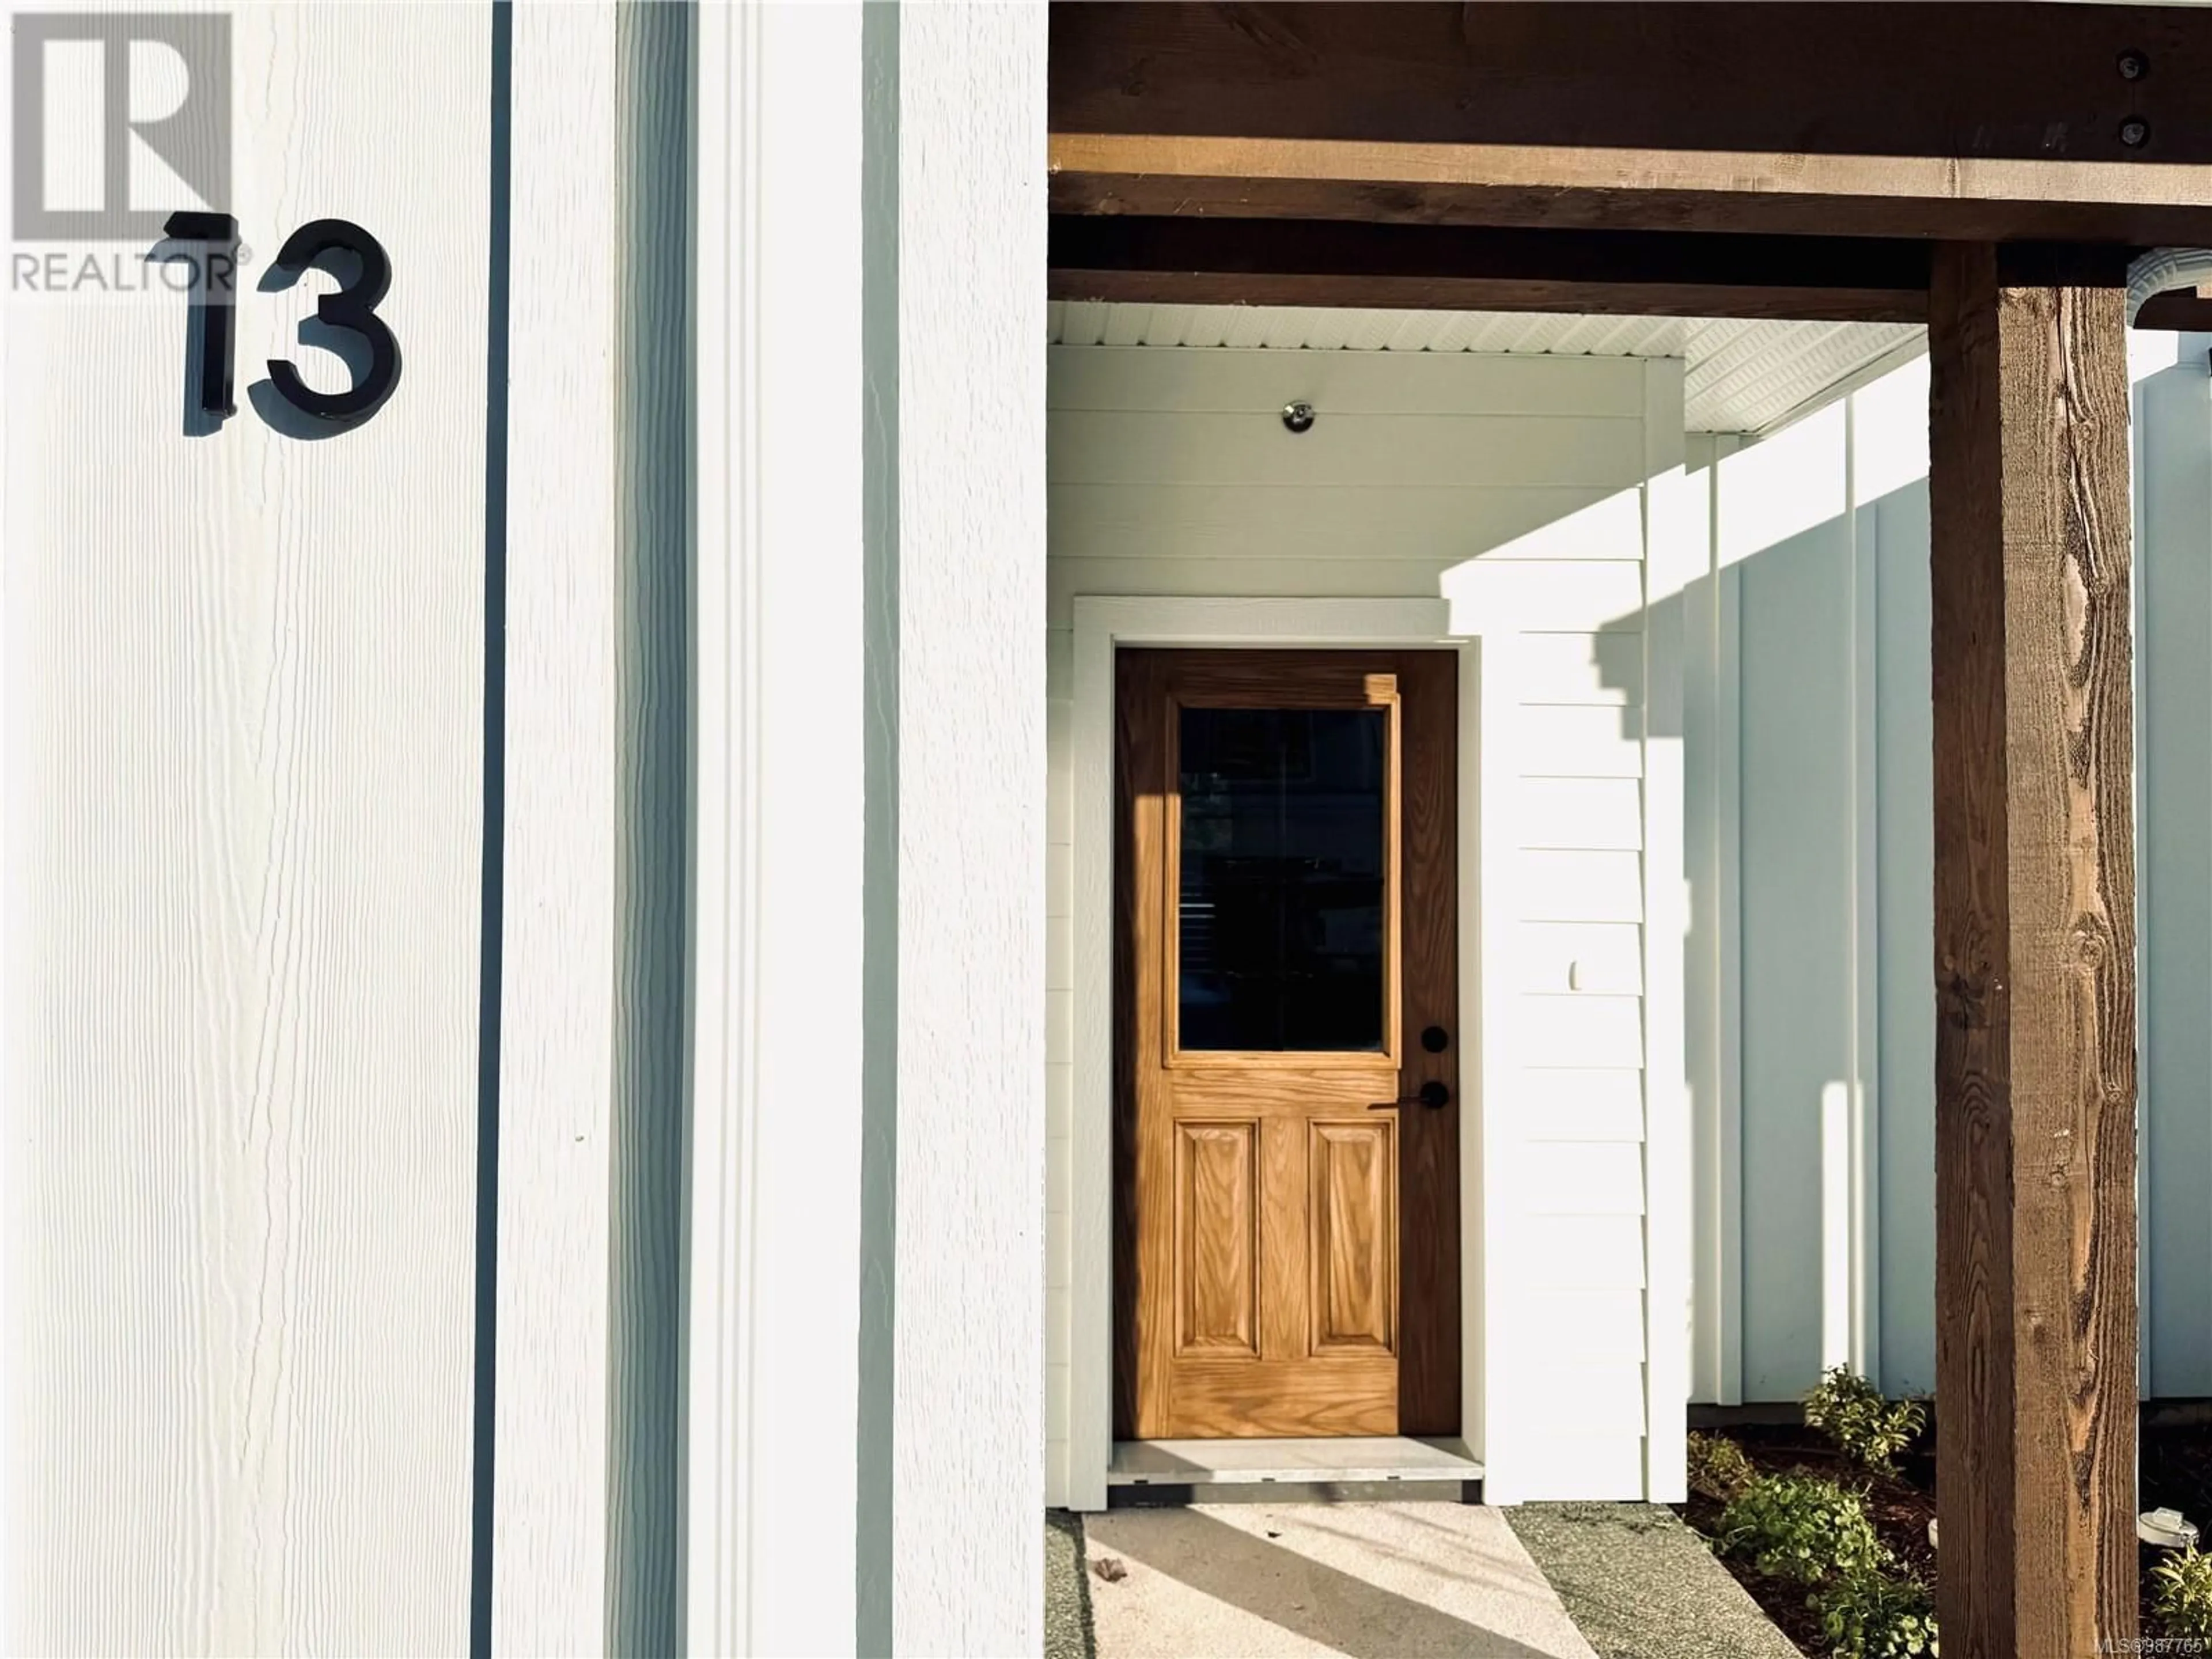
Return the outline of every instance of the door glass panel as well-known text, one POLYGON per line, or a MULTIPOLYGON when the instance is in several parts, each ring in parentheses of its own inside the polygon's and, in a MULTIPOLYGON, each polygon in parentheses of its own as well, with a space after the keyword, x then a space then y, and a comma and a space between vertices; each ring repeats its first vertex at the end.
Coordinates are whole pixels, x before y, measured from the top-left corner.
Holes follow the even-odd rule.
POLYGON ((1387 710, 1182 708, 1179 712, 1179 1046, 1182 1050, 1377 1051, 1383 1049, 1387 710))

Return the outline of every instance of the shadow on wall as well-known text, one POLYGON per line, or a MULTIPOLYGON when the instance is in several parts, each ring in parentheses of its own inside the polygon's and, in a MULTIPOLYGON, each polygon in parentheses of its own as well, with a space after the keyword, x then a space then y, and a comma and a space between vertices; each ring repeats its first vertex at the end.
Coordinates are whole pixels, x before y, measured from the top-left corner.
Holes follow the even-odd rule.
MULTIPOLYGON (((1760 442, 1693 434, 1685 466, 1488 550, 1484 560, 1522 560, 1646 539, 1646 605, 1612 617, 1595 644, 1596 679, 1618 705, 1619 738, 1682 744, 1688 927, 1683 941, 1692 1150, 1692 1398, 1706 1401, 1795 1398, 1838 1362, 1869 1368, 1894 1392, 1933 1387, 1932 831, 1926 487, 1927 368, 1923 359, 1760 442), (1647 696, 1646 678, 1670 644, 1682 660, 1681 700, 1647 696)), ((1445 574, 1446 597, 1469 580, 1473 561, 1445 574)))
MULTIPOLYGON (((1647 733, 1684 743, 1691 924, 1684 941, 1693 1133, 1693 1400, 1723 1402, 1796 1399, 1832 1364, 1852 1363, 1892 1394, 1931 1391, 1935 1382, 1933 861, 1926 362, 1920 359, 1763 442, 1692 438, 1687 470, 1572 516, 1598 520, 1685 483, 1705 569, 1670 592, 1656 562, 1648 606, 1607 626, 1683 641, 1686 684, 1680 726, 1647 733)), ((2143 1371, 2148 1395, 2212 1395, 2212 1311, 2203 1264, 2212 1260, 2212 1213, 2200 1200, 2212 1168, 2212 1030, 2201 989, 2212 977, 2212 747, 2202 736, 2212 697, 2212 335, 2131 336, 2135 396, 2143 1371)), ((1597 665, 1619 702, 1622 738, 1646 736, 1643 654, 1626 650, 1597 665)), ((1522 558, 1576 529, 1565 519, 1483 556, 1522 558)))

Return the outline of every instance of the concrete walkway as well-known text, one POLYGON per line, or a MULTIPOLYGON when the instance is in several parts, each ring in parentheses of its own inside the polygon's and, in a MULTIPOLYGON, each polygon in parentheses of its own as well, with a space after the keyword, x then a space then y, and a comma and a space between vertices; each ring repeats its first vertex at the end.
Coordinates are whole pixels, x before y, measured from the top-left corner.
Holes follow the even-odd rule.
POLYGON ((1255 1659, 1259 1656, 1345 1655, 1401 1659, 1451 1655, 1465 1659, 1597 1659, 1499 1510, 1448 1503, 1291 1504, 1246 1504, 1115 1510, 1084 1518, 1090 1608, 1098 1659, 1255 1659))

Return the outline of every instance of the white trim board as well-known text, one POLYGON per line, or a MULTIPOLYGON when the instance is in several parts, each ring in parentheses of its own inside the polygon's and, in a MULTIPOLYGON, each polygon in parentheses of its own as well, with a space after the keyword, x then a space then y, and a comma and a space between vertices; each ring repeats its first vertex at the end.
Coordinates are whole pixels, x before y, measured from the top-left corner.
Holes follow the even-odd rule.
POLYGON ((1462 1081, 1469 1109, 1461 1133, 1463 1427, 1475 1455, 1501 1443, 1495 1416, 1486 1416, 1486 1334, 1494 1332, 1497 1297, 1483 1277, 1487 1229, 1495 1225, 1502 1206, 1484 1188, 1488 1122, 1482 1103, 1493 1095, 1510 1013, 1501 1009, 1486 1018, 1483 988, 1504 979, 1483 970, 1482 895, 1499 877, 1486 851, 1510 844, 1481 813, 1482 732, 1501 712, 1484 707, 1480 633, 1454 627, 1453 605, 1446 599, 1124 598, 1074 598, 1074 703, 1073 719, 1075 1030, 1069 1264, 1071 1304, 1069 1456, 1065 1502, 1075 1510, 1103 1510, 1113 1459, 1111 1310, 1113 743, 1114 658, 1117 646, 1455 646, 1460 652, 1461 756, 1459 862, 1461 1030, 1479 1036, 1477 1076, 1462 1081))
POLYGON ((1035 161, 1045 126, 1046 15, 1037 7, 707 7, 696 14, 696 574, 686 1231, 682 1650, 708 1653, 1034 1653, 1042 1644, 1042 1459, 1043 1135, 1033 1084, 1043 1066, 1043 829, 1030 781, 1044 770, 1044 683, 1034 641, 1045 610, 1043 267, 1048 215, 1035 161), (823 1446, 795 1423, 836 1424, 823 1446))

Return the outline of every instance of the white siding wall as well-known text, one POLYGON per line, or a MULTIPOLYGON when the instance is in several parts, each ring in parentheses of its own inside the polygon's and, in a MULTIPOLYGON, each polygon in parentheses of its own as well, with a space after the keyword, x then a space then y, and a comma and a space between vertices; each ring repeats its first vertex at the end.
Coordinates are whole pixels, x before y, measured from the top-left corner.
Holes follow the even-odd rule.
POLYGON ((2143 335, 2131 339, 2136 436, 2140 943, 2142 1224, 2146 1394, 2167 1398, 2212 1396, 2212 392, 2206 372, 2212 335, 2143 335))
POLYGON ((1927 369, 1917 361, 1765 441, 1692 441, 1713 502, 1712 649, 1689 667, 1711 720, 1691 726, 1692 772, 1713 780, 1711 816, 1691 823, 1691 865, 1711 872, 1698 906, 1717 947, 1688 982, 1692 1027, 1715 1033, 1714 1064, 1701 1103, 1693 1398, 1725 1403, 1794 1398, 1831 1364, 1848 1364, 1903 1389, 1932 1386, 1932 878, 1925 495, 1927 369))
MULTIPOLYGON (((1708 1115, 1717 1155, 1699 1164, 1696 1398, 1725 1402, 1792 1399, 1838 1361, 1872 1371, 1893 1393, 1934 1386, 1932 864, 1925 366, 1909 364, 1818 417, 1717 460, 1718 610, 1726 617, 1705 696, 1736 713, 1692 734, 1693 768, 1735 778, 1711 829, 1693 829, 1692 864, 1735 846, 1740 886, 1714 905, 1723 950, 1741 973, 1691 978, 1693 1018, 1735 1034, 1723 1064, 1740 1068, 1741 1093, 1708 1115), (1740 1257, 1717 1247, 1740 1231, 1740 1257)), ((2145 1393, 2171 1398, 2212 1395, 2212 1215, 2203 1198, 2212 1173, 2212 417, 2204 336, 2133 336, 2136 471, 2143 1265, 2145 1393)))
MULTIPOLYGON (((1492 925, 1511 929, 1519 1080, 1510 1098, 1485 1103, 1513 1144, 1517 1328, 1532 1334, 1522 1358, 1504 1367, 1516 1395, 1491 1411, 1512 1413, 1514 1497, 1632 1496, 1644 1492, 1647 1272, 1644 1225, 1646 814, 1647 755, 1663 748, 1667 807, 1679 825, 1677 714, 1667 713, 1664 745, 1646 743, 1645 479, 1680 472, 1680 365, 1635 360, 1063 347, 1049 364, 1048 683, 1048 1425, 1050 1502, 1070 1493, 1068 1269, 1073 1052, 1072 600, 1076 596, 1447 597, 1482 629, 1484 673, 1506 678, 1511 799, 1486 803, 1485 817, 1510 830, 1514 909, 1492 925), (1301 397, 1318 408, 1316 428, 1294 437, 1279 422, 1281 405, 1301 397)), ((1679 890, 1679 851, 1655 885, 1679 890)), ((1680 1075, 1679 1044, 1652 1048, 1680 1075)), ((1660 1319, 1685 1319, 1679 1291, 1660 1319)))
POLYGON ((416 7, 399 26, 374 7, 238 6, 233 12, 233 212, 264 262, 294 226, 325 214, 357 220, 389 251, 395 277, 380 310, 402 343, 405 378, 365 427, 319 443, 280 434, 248 403, 266 358, 295 356, 312 384, 334 389, 345 371, 295 334, 327 279, 243 295, 237 321, 238 415, 206 436, 185 433, 182 296, 9 295, 6 311, 4 583, 6 1037, 0 1044, 0 1296, 9 1334, 0 1403, 0 1648, 9 1650, 462 1652, 469 1644, 477 1154, 492 15, 484 8, 416 7))
MULTIPOLYGON (((404 379, 372 421, 320 442, 272 428, 249 398, 218 433, 185 417, 183 294, 7 296, 0 623, 0 1652, 1034 1652, 1042 1480, 1042 831, 1046 21, 1042 7, 484 6, 240 5, 231 8, 233 180, 219 196, 261 263, 304 220, 355 218, 383 242, 404 379)), ((331 273, 238 306, 240 392, 279 355, 330 391, 346 370, 301 328, 331 273)))

